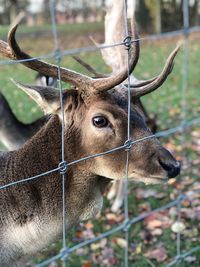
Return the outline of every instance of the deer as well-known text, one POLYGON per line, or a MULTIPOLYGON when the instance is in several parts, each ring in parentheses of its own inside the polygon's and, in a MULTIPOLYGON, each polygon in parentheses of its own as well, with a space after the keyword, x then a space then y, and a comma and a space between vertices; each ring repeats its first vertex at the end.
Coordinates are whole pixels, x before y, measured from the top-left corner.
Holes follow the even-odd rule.
MULTIPOLYGON (((47 121, 47 116, 43 116, 43 118, 37 120, 33 123, 29 124, 24 124, 15 117, 6 100, 1 95, 0 100, 2 107, 0 114, 0 118, 2 122, 0 126, 0 134, 1 140, 6 148, 9 150, 12 150, 18 148, 23 145, 25 141, 26 141, 37 132, 37 130, 47 121)), ((125 35, 124 31, 123 6, 121 1, 117 1, 112 4, 112 7, 106 8, 105 27, 105 44, 110 43, 116 43, 121 41, 125 35)), ((113 73, 118 69, 125 65, 126 51, 121 47, 116 47, 112 48, 112 51, 108 50, 101 49, 102 56, 106 64, 111 68, 113 73), (114 51, 115 56, 113 57, 113 51, 114 51)), ((113 212, 117 212, 123 203, 123 180, 115 182, 109 191, 108 195, 108 199, 116 197, 112 206, 111 209, 113 212)), ((152 117, 149 115, 141 101, 139 97, 137 100, 137 105, 141 110, 145 118, 146 123, 153 133, 155 133, 157 129, 156 116, 152 117)), ((46 85, 56 87, 57 83, 57 79, 48 76, 41 73, 37 73, 36 78, 36 84, 44 86, 46 85)), ((74 56, 73 58, 90 72, 94 75, 93 78, 102 78, 108 76, 98 72, 90 65, 79 58, 74 56)), ((141 86, 149 83, 153 81, 152 78, 146 81, 140 81, 131 74, 131 80, 134 86, 141 86)), ((98 44, 95 42, 96 46, 98 44)))
POLYGON ((0 92, 0 139, 6 149, 11 150, 19 149, 24 143, 28 140, 46 123, 48 119, 48 116, 44 116, 40 118, 34 122, 29 124, 25 124, 18 120, 12 111, 6 98, 0 92))
MULTIPOLYGON (((106 14, 104 23, 105 33, 105 40, 104 44, 113 44, 120 43, 123 39, 125 35, 125 31, 124 10, 123 1, 113 1, 111 5, 106 5, 106 14)), ((126 63, 127 51, 120 46, 116 46, 106 49, 100 49, 104 62, 110 67, 113 73, 122 68, 126 63)), ((113 185, 109 191, 107 196, 110 200, 114 198, 113 203, 111 207, 111 211, 118 212, 120 207, 123 205, 124 187, 124 180, 115 181, 113 185)), ((158 127, 156 120, 157 116, 150 116, 140 98, 137 98, 137 106, 143 114, 147 125, 154 134, 158 127)), ((82 59, 76 56, 73 56, 74 59, 97 78, 107 77, 107 75, 99 72, 89 64, 82 59)), ((154 80, 154 78, 147 80, 138 80, 132 73, 130 76, 130 86, 134 87, 146 85, 154 80)), ((131 11, 130 17, 134 17, 134 10, 129 9, 129 13, 131 11)), ((91 37, 94 44, 98 47, 99 44, 91 37)), ((125 86, 127 87, 127 81, 124 81, 125 86)))
MULTIPOLYGON (((49 86, 36 86, 13 81, 16 86, 27 94, 42 108, 48 119, 33 136, 18 149, 0 153, 0 169, 1 173, 0 182, 0 253, 1 265, 7 267, 15 267, 24 266, 25 262, 33 257, 39 251, 59 238, 62 232, 62 224, 63 220, 62 213, 62 181, 60 172, 47 173, 43 177, 12 186, 2 188, 7 184, 57 168, 62 159, 61 154, 61 134, 63 119, 61 107, 59 90, 49 86)), ((127 140, 127 127, 128 113, 127 104, 128 94, 123 83, 127 78, 128 70, 126 66, 114 74, 101 78, 93 78, 63 67, 60 67, 60 80, 72 85, 71 89, 63 90, 62 97, 65 123, 64 134, 65 161, 69 163, 86 156, 104 152, 123 145, 127 140)), ((164 148, 147 127, 143 113, 137 105, 137 100, 142 96, 150 93, 162 85, 171 72, 176 54, 179 49, 179 45, 170 54, 163 69, 160 74, 147 84, 131 88, 130 139, 135 140, 146 139, 140 142, 136 142, 129 150, 129 158, 128 177, 129 181, 142 182, 149 184, 162 184, 177 176, 180 172, 180 162, 176 160, 168 150, 164 148)), ((69 165, 65 174, 66 229, 68 230, 79 222, 87 220, 93 217, 101 210, 103 201, 103 194, 112 180, 119 180, 124 177, 127 152, 126 149, 120 149, 108 154, 90 158, 89 160, 69 165)), ((32 59, 30 55, 21 50, 16 40, 15 36, 18 24, 15 24, 9 32, 7 42, 0 40, 0 54, 13 60, 19 60, 26 67, 51 77, 58 78, 58 66, 40 60, 32 59)), ((137 64, 139 56, 139 40, 131 45, 131 56, 129 62, 129 71, 131 74, 137 64)), ((138 39, 136 28, 133 23, 132 34, 134 39, 138 39)))

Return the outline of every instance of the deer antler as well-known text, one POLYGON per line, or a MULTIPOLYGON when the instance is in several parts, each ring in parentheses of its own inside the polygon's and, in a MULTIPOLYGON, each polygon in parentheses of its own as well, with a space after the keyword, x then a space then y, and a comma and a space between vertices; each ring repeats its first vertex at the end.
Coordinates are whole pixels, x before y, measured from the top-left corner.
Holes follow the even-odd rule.
POLYGON ((108 77, 108 75, 98 72, 89 64, 87 63, 79 57, 75 56, 73 56, 74 59, 86 69, 91 73, 94 74, 95 78, 101 78, 108 77))
POLYGON ((162 85, 167 78, 168 76, 171 72, 173 68, 174 64, 174 59, 181 46, 181 44, 179 44, 171 53, 166 61, 165 65, 161 73, 155 78, 153 78, 152 82, 144 83, 145 84, 140 83, 140 86, 131 85, 131 93, 132 97, 140 97, 145 95, 155 90, 162 85))
MULTIPOLYGON (((155 90, 162 85, 167 78, 168 76, 171 72, 173 68, 174 64, 174 60, 177 53, 181 46, 181 44, 179 44, 171 53, 167 59, 164 67, 161 73, 157 76, 148 80, 140 80, 136 83, 131 82, 131 91, 132 97, 140 97, 145 95, 155 90)), ((107 77, 106 75, 98 72, 90 65, 83 60, 78 57, 72 57, 90 72, 95 75, 96 78, 107 77)), ((124 85, 127 86, 127 84, 124 85)))
MULTIPOLYGON (((44 74, 44 75, 48 75, 53 77, 58 78, 58 70, 57 66, 43 61, 37 60, 32 60, 32 57, 22 51, 21 50, 18 45, 15 38, 15 34, 18 26, 18 23, 11 28, 11 29, 8 34, 8 43, 1 41, 0 46, 0 53, 4 56, 8 57, 13 60, 21 60, 26 59, 30 61, 23 61, 22 64, 36 71, 38 71, 44 74)), ((87 77, 87 76, 77 73, 74 71, 63 68, 62 67, 61 74, 61 78, 63 81, 71 83, 78 87, 80 86, 83 81, 87 83, 91 83, 91 78, 87 77)))
MULTIPOLYGON (((174 59, 177 53, 180 48, 179 44, 172 52, 167 59, 164 67, 161 73, 157 76, 147 80, 140 80, 136 79, 132 74, 131 77, 131 91, 132 97, 139 97, 147 94, 155 90, 162 85, 172 71, 174 63, 174 59)), ((105 19, 105 43, 118 43, 122 39, 125 34, 124 30, 125 31, 123 15, 123 1, 113 1, 112 7, 110 10, 107 6, 107 13, 105 19)), ((106 49, 101 49, 102 56, 105 62, 108 66, 112 68, 112 72, 114 73, 125 65, 126 65, 127 56, 127 52, 120 46, 116 46, 111 48, 106 49)), ((106 75, 98 72, 90 65, 77 57, 73 58, 83 66, 90 72, 95 75, 96 78, 107 77, 106 75)), ((133 38, 137 39, 139 37, 134 33, 136 32, 135 28, 136 28, 134 19, 132 17, 131 22, 132 27, 131 27, 133 38)), ((139 57, 139 40, 138 42, 138 48, 137 61, 139 57)), ((127 86, 126 82, 123 84, 127 86)))
MULTIPOLYGON (((117 73, 105 78, 94 79, 87 76, 65 68, 60 68, 61 74, 61 81, 68 82, 78 87, 79 90, 82 91, 88 95, 95 92, 106 91, 114 87, 122 82, 127 78, 128 74, 127 68, 126 67, 117 72, 117 73)), ((30 56, 21 50, 16 41, 15 35, 18 25, 14 25, 10 30, 8 36, 8 44, 0 40, 0 54, 4 56, 8 57, 14 60, 20 60, 27 59, 28 61, 20 62, 29 68, 34 69, 32 70, 38 71, 45 75, 48 75, 53 77, 58 78, 58 70, 57 66, 48 63, 40 60, 34 59, 30 56)), ((139 54, 139 47, 138 42, 135 42, 133 46, 133 52, 131 56, 130 63, 130 74, 136 66, 138 60, 139 54)), ((135 32, 135 38, 137 35, 136 30, 135 32)))

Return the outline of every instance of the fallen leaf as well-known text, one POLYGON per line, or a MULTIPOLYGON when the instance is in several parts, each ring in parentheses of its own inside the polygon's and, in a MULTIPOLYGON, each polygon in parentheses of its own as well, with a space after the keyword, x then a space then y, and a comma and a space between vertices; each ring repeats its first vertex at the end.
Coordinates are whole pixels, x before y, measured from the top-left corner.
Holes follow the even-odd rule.
POLYGON ((89 248, 87 247, 83 248, 80 248, 76 250, 76 255, 83 256, 88 255, 89 251, 89 248))
POLYGON ((84 224, 84 227, 87 229, 91 229, 95 226, 90 222, 88 222, 84 224))
POLYGON ((149 221, 148 225, 147 223, 147 228, 150 229, 154 229, 162 226, 162 221, 155 219, 156 220, 149 221))
POLYGON ((189 256, 185 257, 184 261, 190 263, 195 262, 196 261, 196 257, 194 256, 189 256))
POLYGON ((157 228, 153 230, 152 229, 151 234, 155 236, 159 236, 162 235, 163 231, 162 229, 158 228, 157 228))
POLYGON ((120 215, 115 213, 107 213, 106 216, 105 216, 108 221, 109 224, 113 224, 122 222, 124 218, 124 214, 120 215))
POLYGON ((151 208, 150 203, 146 202, 144 203, 140 203, 138 206, 140 213, 143 212, 147 212, 151 210, 151 208))
POLYGON ((168 213, 167 211, 163 212, 157 212, 153 213, 146 218, 145 218, 144 222, 147 228, 147 229, 152 230, 156 228, 162 228, 162 229, 170 227, 172 223, 172 220, 169 218, 168 213))
POLYGON ((48 267, 58 267, 58 264, 55 262, 53 262, 49 264, 48 267))
POLYGON ((86 261, 82 262, 82 267, 91 267, 91 262, 89 261, 86 261))
POLYGON ((145 190, 140 188, 136 190, 136 195, 137 199, 143 199, 151 197, 155 197, 157 193, 155 190, 150 190, 152 189, 145 190))
POLYGON ((172 224, 171 229, 172 231, 176 233, 180 233, 184 230, 185 230, 186 227, 185 227, 184 223, 180 222, 176 222, 172 224))
POLYGON ((166 195, 164 192, 159 192, 161 193, 156 193, 155 198, 158 199, 162 199, 167 196, 166 195))
POLYGON ((105 247, 107 243, 107 239, 105 238, 104 238, 100 240, 100 247, 103 248, 105 247))
POLYGON ((146 257, 150 259, 154 259, 158 262, 164 262, 167 258, 167 253, 165 248, 163 247, 159 247, 161 248, 155 248, 157 249, 150 250, 146 253, 144 254, 145 256, 146 257))
POLYGON ((92 243, 90 246, 91 250, 94 251, 99 249, 100 247, 100 243, 92 243))
POLYGON ((140 254, 142 251, 142 244, 140 244, 136 247, 135 252, 135 254, 140 254))
POLYGON ((181 215, 186 218, 193 219, 196 217, 195 209, 187 208, 181 208, 181 215))
POLYGON ((193 227, 192 229, 188 229, 184 230, 183 234, 185 238, 186 237, 191 238, 196 237, 200 234, 199 233, 198 229, 193 227))
POLYGON ((116 238, 115 240, 118 246, 121 246, 119 247, 123 248, 127 247, 127 241, 125 239, 121 238, 116 238))

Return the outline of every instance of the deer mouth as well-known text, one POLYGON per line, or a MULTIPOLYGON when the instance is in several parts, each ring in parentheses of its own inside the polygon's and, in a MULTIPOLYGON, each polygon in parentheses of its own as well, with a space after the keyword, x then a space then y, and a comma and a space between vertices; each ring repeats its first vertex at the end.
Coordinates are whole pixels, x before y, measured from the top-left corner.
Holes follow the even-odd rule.
POLYGON ((168 182, 169 180, 170 179, 166 177, 156 176, 144 176, 140 174, 134 173, 134 176, 130 176, 129 179, 131 181, 138 182, 142 182, 146 184, 146 185, 157 184, 163 184, 168 182))

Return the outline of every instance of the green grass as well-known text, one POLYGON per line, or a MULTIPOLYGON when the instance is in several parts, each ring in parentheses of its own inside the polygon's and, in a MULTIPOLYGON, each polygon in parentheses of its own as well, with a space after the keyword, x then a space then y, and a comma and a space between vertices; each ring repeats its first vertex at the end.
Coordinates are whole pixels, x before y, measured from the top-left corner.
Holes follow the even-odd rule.
MULTIPOLYGON (((153 93, 144 97, 142 99, 149 113, 158 115, 159 129, 165 129, 177 126, 181 120, 182 74, 183 48, 177 57, 173 72, 161 88, 153 93)), ((26 123, 33 121, 42 115, 41 110, 23 93, 16 88, 10 80, 11 77, 19 81, 26 83, 34 83, 35 73, 18 64, 13 65, 0 65, 0 86, 1 90, 8 100, 14 112, 19 119, 26 123)), ((163 234, 150 244, 145 244, 141 234, 144 230, 144 221, 135 225, 130 228, 130 243, 137 248, 141 245, 141 248, 135 251, 130 249, 130 267, 165 266, 166 262, 158 264, 155 260, 151 260, 151 264, 143 255, 150 247, 155 247, 160 243, 164 244, 168 254, 168 260, 176 255, 176 245, 170 229, 163 230, 163 234)), ((170 39, 161 42, 147 43, 142 44, 141 49, 141 56, 137 67, 134 72, 137 78, 145 79, 157 75, 164 64, 165 59, 170 52, 176 45, 176 40, 170 39)), ((199 116, 200 108, 200 77, 199 73, 200 65, 200 51, 199 47, 200 35, 195 35, 190 41, 187 90, 186 94, 187 110, 186 118, 189 119, 199 116)), ((131 193, 129 196, 129 211, 130 217, 139 215, 139 204, 148 202, 152 210, 165 204, 170 200, 170 196, 176 191, 176 188, 167 186, 145 187, 142 185, 131 184, 130 189, 131 193), (152 197, 148 199, 137 199, 135 192, 137 188, 151 188, 157 192, 165 192, 167 196, 160 200, 152 197)), ((85 24, 81 25, 59 26, 59 32, 60 42, 62 49, 68 49, 82 46, 91 45, 88 35, 93 35, 97 41, 103 41, 103 37, 102 24, 85 24)), ((19 42, 24 49, 33 55, 39 55, 51 53, 54 48, 50 25, 42 27, 24 28, 18 32, 24 35, 18 35, 19 42), (43 32, 47 32, 46 36, 41 35, 35 36, 33 32, 43 32)), ((73 267, 82 265, 83 260, 91 260, 92 255, 96 254, 100 255, 100 249, 94 252, 89 245, 84 251, 77 253, 71 255, 67 266, 73 267)), ((109 69, 103 62, 99 52, 92 52, 79 55, 101 72, 109 73, 109 69)), ((111 228, 106 219, 106 214, 109 210, 110 204, 106 199, 101 217, 92 221, 94 225, 94 233, 98 234, 111 228)), ((113 247, 116 260, 115 267, 123 266, 124 250, 111 241, 117 236, 124 237, 123 232, 117 235, 109 237, 107 245, 113 247)), ((160 142, 172 145, 173 143, 174 153, 179 157, 183 151, 177 148, 182 146, 181 135, 178 133, 168 138, 163 138, 160 142)), ((55 255, 63 245, 59 242, 43 252, 37 257, 36 262, 39 262, 55 255)), ((62 65, 80 72, 88 74, 83 68, 70 57, 67 56, 62 59, 62 65)), ((182 238, 182 249, 190 249, 195 246, 200 244, 199 240, 194 242, 192 238, 182 238)), ((73 246, 75 242, 80 242, 80 239, 75 240, 76 232, 76 228, 69 233, 68 240, 68 245, 73 246)), ((199 157, 189 146, 184 152, 191 161, 199 157)), ((196 253, 197 260, 191 265, 196 267, 200 265, 200 256, 196 253)), ((8 28, 6 27, 0 27, 0 35, 5 36, 8 28)), ((185 139, 188 143, 191 141, 190 131, 186 132, 185 139)), ((198 222, 191 219, 187 222, 190 228, 198 222)), ((93 267, 102 266, 110 266, 107 264, 98 264, 92 263, 93 267)), ((190 266, 190 263, 182 262, 181 266, 185 267, 190 266)), ((192 176, 190 172, 186 175, 192 176)), ((81 231, 85 230, 83 225, 81 231)))
MULTIPOLYGON (((57 29, 59 33, 65 34, 69 34, 71 36, 80 34, 87 34, 91 31, 98 31, 98 32, 103 30, 103 23, 99 22, 95 22, 93 23, 88 23, 64 25, 57 25, 57 29)), ((46 25, 40 25, 32 26, 20 25, 18 31, 22 36, 25 35, 29 36, 32 35, 36 35, 39 33, 44 34, 46 37, 46 34, 50 35, 52 32, 52 26, 48 24, 46 25)), ((10 27, 6 25, 1 25, 0 28, 0 34, 1 38, 6 37, 10 27)))

